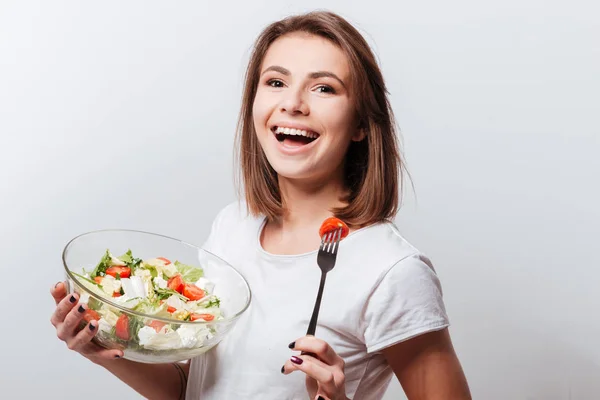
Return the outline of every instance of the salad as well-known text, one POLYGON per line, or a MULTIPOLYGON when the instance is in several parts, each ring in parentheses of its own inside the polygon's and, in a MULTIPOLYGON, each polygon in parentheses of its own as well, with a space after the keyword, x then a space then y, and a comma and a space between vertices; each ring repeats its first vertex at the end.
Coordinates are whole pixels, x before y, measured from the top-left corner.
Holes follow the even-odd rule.
POLYGON ((215 284, 205 278, 202 268, 188 265, 162 257, 143 260, 133 256, 131 250, 120 256, 114 256, 108 249, 94 268, 81 274, 74 273, 79 279, 80 283, 92 292, 123 307, 151 316, 172 320, 172 323, 123 312, 115 307, 82 293, 80 302, 87 302, 88 306, 83 319, 87 322, 97 319, 99 326, 98 338, 100 342, 119 343, 131 348, 154 350, 169 350, 200 347, 216 333, 214 327, 209 324, 178 323, 178 321, 201 322, 217 321, 223 318, 220 306, 220 299, 214 293, 215 284))

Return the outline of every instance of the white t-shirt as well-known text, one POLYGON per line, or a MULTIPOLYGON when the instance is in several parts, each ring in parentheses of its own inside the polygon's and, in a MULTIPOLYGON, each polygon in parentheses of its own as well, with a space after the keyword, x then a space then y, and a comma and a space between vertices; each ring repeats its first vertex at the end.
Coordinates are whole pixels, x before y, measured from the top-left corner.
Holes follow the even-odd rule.
MULTIPOLYGON (((305 335, 313 309, 320 281, 320 270, 316 262, 317 251, 296 255, 276 255, 265 252, 260 243, 260 235, 266 219, 249 216, 243 203, 236 202, 226 207, 218 214, 204 248, 226 260, 246 278, 252 291, 251 305, 225 339, 213 349, 191 361, 186 399, 203 400, 276 399, 308 399, 304 372, 296 371, 288 375, 281 374, 281 367, 295 352, 288 348, 288 344, 305 335)), ((351 399, 381 399, 393 375, 380 350, 423 333, 446 328, 449 324, 442 296, 441 285, 429 260, 407 242, 392 223, 385 222, 358 230, 347 236, 340 244, 335 268, 327 275, 315 336, 326 341, 345 360, 346 394, 351 399)))

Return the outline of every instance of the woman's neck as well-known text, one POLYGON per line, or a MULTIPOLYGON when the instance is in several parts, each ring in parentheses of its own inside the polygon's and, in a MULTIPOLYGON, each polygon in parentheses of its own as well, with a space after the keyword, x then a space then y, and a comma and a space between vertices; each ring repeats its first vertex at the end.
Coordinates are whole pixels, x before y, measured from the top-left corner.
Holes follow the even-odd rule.
POLYGON ((285 211, 276 223, 282 230, 287 231, 317 226, 317 230, 324 218, 330 217, 332 208, 343 206, 342 199, 345 193, 342 182, 330 182, 318 184, 300 184, 284 179, 280 179, 279 184, 283 203, 285 211))
POLYGON ((331 180, 325 183, 315 184, 308 184, 304 182, 292 181, 280 177, 279 186, 284 208, 284 214, 275 220, 268 221, 261 235, 261 244, 266 251, 278 254, 300 254, 318 249, 320 244, 319 229, 323 221, 330 216, 333 208, 343 206, 342 198, 346 193, 341 180, 331 180))

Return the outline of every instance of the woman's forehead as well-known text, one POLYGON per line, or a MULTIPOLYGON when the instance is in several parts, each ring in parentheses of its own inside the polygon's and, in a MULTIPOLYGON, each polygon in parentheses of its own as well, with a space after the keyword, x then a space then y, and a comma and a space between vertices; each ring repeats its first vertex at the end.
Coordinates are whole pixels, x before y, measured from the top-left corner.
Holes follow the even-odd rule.
POLYGON ((332 72, 341 78, 346 81, 349 75, 349 65, 347 57, 339 47, 327 39, 317 36, 305 33, 295 33, 282 36, 271 44, 266 53, 262 64, 261 73, 266 69, 273 66, 283 67, 293 75, 304 75, 319 71, 325 71, 332 72))

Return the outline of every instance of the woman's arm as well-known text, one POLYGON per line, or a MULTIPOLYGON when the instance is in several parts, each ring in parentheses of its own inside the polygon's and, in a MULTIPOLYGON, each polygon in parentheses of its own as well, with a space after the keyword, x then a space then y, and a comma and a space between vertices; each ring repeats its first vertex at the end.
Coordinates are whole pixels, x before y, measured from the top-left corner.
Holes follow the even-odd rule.
POLYGON ((145 398, 149 399, 172 400, 184 400, 186 391, 187 379, 189 372, 189 363, 149 364, 139 363, 123 359, 99 361, 97 364, 102 366, 145 398))
POLYGON ((449 333, 447 328, 442 330, 424 334, 392 346, 382 351, 388 362, 401 384, 409 400, 468 400, 472 399, 466 378, 452 344, 449 333))

